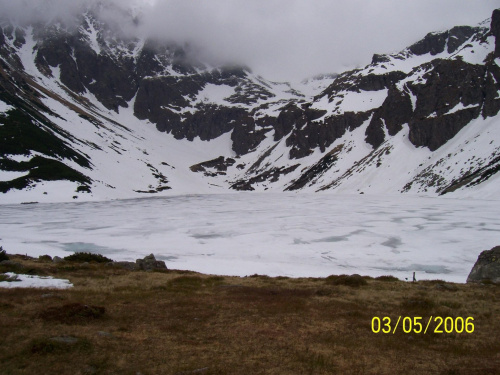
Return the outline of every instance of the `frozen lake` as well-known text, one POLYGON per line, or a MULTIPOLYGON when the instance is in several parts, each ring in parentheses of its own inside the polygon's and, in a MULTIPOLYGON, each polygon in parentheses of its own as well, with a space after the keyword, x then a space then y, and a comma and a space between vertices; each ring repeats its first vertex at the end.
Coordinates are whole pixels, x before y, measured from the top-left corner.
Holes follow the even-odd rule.
POLYGON ((465 200, 438 198, 420 198, 401 195, 389 197, 345 196, 326 194, 265 194, 241 193, 236 194, 179 196, 99 202, 34 204, 30 205, 0 205, 0 245, 9 252, 36 256, 44 254, 63 256, 76 251, 88 251, 103 254, 115 260, 132 260, 153 253, 160 259, 165 260, 169 268, 186 269, 215 274, 236 275, 266 274, 272 276, 326 276, 332 274, 393 275, 402 279, 410 277, 415 270, 419 279, 441 279, 463 283, 480 252, 500 244, 500 200, 465 200))

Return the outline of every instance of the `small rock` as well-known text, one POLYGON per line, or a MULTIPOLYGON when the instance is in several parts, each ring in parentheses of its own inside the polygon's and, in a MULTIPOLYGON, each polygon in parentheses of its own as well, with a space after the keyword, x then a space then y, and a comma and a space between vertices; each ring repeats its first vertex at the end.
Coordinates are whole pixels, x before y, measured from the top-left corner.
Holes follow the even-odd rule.
POLYGON ((151 254, 142 259, 138 259, 137 258, 136 263, 141 270, 149 271, 156 270, 166 270, 167 268, 165 262, 163 261, 156 260, 155 255, 151 254))
POLYGON ((63 259, 58 256, 54 256, 52 260, 54 263, 59 263, 63 261, 63 259))

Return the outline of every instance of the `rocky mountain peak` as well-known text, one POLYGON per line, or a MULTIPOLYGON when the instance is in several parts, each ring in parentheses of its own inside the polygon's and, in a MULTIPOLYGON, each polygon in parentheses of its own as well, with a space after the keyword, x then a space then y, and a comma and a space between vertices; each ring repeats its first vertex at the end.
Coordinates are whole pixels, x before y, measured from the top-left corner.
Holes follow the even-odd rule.
MULTIPOLYGON (((195 185, 209 189, 288 190, 390 191, 441 194, 475 187, 493 179, 498 168, 500 150, 489 139, 497 134, 488 126, 500 110, 500 69, 495 60, 499 52, 500 12, 493 12, 490 29, 483 26, 458 26, 446 31, 432 33, 397 54, 374 54, 370 65, 336 75, 323 75, 304 82, 298 86, 266 80, 244 66, 213 66, 198 59, 191 47, 154 39, 130 37, 118 26, 105 23, 106 17, 97 16, 99 8, 81 13, 73 29, 60 24, 35 23, 25 27, 4 23, 0 29, 0 118, 0 142, 5 145, 0 162, 0 168, 18 177, 0 183, 4 191, 38 186, 43 181, 66 179, 77 183, 81 191, 120 189, 121 179, 107 176, 107 169, 123 165, 136 168, 142 176, 151 176, 147 183, 137 180, 138 187, 123 188, 138 194, 158 193, 184 185, 182 181, 197 181, 195 185), (35 170, 55 164, 60 168, 57 177, 38 176, 35 170), (33 140, 31 133, 53 145, 49 149, 33 140), (6 146, 14 138, 18 147, 6 146)), ((132 15, 123 14, 133 25, 132 15)))

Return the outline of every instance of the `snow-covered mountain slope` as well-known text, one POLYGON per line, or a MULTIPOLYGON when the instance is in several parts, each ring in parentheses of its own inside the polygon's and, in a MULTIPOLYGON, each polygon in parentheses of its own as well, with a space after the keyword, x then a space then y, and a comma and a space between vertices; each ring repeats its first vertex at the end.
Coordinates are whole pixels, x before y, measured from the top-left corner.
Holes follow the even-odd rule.
POLYGON ((146 38, 128 37, 113 25, 106 24, 89 9, 70 24, 56 22, 14 26, 10 20, 2 20, 0 31, 0 178, 0 202, 49 201, 123 198, 159 194, 222 192, 233 190, 313 191, 326 190, 339 192, 441 194, 493 196, 500 190, 497 173, 500 160, 499 100, 500 59, 500 12, 494 11, 492 21, 475 27, 461 26, 442 33, 432 33, 400 53, 374 56, 370 65, 340 74, 317 77, 294 87, 287 83, 271 82, 240 66, 214 67, 196 59, 189 47, 146 38))

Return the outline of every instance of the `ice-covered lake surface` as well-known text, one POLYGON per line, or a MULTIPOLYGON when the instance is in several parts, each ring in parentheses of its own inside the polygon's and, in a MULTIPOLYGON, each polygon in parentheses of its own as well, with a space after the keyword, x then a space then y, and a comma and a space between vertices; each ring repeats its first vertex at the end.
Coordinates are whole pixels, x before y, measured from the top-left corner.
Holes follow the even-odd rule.
POLYGON ((332 274, 393 275, 403 279, 410 278, 415 270, 418 279, 440 279, 463 283, 480 252, 500 244, 500 201, 410 197, 405 195, 385 197, 320 194, 266 194, 240 193, 236 194, 179 196, 99 202, 33 204, 29 205, 0 205, 0 245, 9 252, 36 256, 44 254, 64 256, 76 251, 88 251, 102 254, 116 260, 132 260, 153 253, 160 259, 165 260, 169 268, 192 270, 211 274, 238 275, 265 274, 270 276, 323 277, 332 274))

